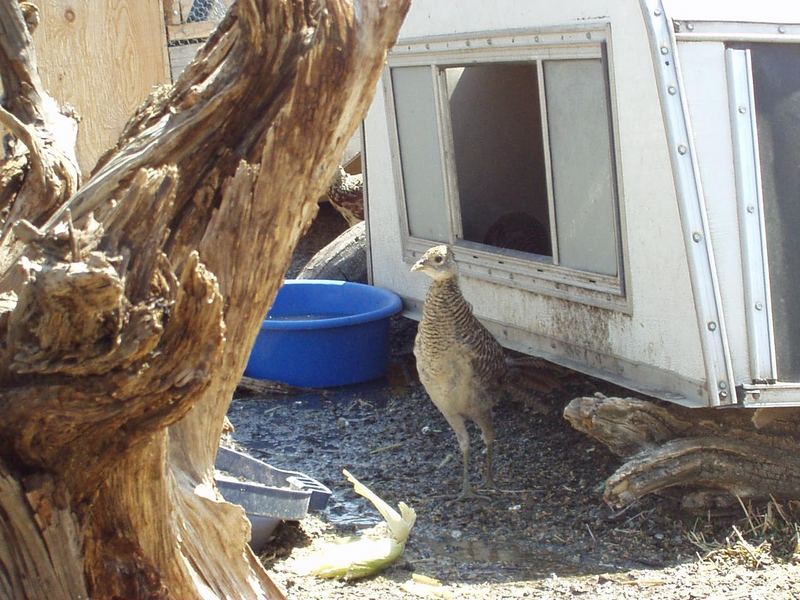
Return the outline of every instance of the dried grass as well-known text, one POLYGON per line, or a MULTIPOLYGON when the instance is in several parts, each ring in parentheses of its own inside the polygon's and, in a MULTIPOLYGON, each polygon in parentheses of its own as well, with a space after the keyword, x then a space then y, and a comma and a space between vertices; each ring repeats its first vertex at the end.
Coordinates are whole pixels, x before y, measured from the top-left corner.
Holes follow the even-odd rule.
POLYGON ((717 536, 707 535, 698 528, 698 522, 687 534, 688 540, 699 549, 698 556, 700 560, 717 564, 734 562, 756 570, 778 562, 800 563, 800 502, 792 501, 782 504, 773 499, 765 505, 755 506, 738 499, 744 515, 737 523, 732 524, 730 532, 721 539, 717 536))

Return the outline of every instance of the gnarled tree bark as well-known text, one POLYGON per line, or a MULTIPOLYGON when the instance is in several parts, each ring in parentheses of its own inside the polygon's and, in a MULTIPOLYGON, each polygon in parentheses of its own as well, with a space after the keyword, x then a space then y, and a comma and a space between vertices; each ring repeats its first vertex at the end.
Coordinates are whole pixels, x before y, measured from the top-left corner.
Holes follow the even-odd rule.
POLYGON ((223 419, 263 317, 277 291, 298 238, 311 219, 345 145, 366 108, 408 5, 408 0, 239 0, 174 87, 157 90, 130 121, 116 147, 103 156, 86 185, 73 193, 78 180, 74 161, 36 160, 50 138, 69 146, 36 111, 46 104, 35 73, 30 37, 21 8, 31 13, 27 3, 0 2, 0 65, 7 94, 15 76, 33 100, 27 104, 7 97, 3 106, 23 127, 11 131, 26 149, 18 162, 5 161, 3 197, 7 211, 0 256, 0 596, 19 598, 256 598, 281 596, 247 546, 249 527, 241 508, 224 502, 213 484, 213 464, 223 419), (52 181, 35 174, 52 164, 52 181))
POLYGON ((736 497, 758 500, 800 498, 800 457, 797 452, 800 441, 800 420, 796 411, 778 411, 769 420, 755 421, 753 411, 741 410, 696 409, 631 398, 610 398, 599 395, 574 399, 565 409, 565 416, 575 428, 597 439, 626 461, 605 483, 605 500, 611 505, 624 506, 649 493, 661 492, 679 496, 685 508, 695 510, 729 506, 736 502, 736 497))

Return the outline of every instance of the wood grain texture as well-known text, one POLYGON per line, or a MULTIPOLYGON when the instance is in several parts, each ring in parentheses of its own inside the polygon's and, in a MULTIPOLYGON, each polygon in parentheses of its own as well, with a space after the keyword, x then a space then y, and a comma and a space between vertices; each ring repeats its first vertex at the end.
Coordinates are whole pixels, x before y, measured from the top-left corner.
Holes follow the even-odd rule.
POLYGON ((0 122, 4 134, 10 134, 5 140, 3 156, 0 160, 0 294, 7 291, 2 280, 23 246, 15 243, 12 229, 16 223, 23 220, 30 225, 38 225, 48 218, 79 186, 80 174, 75 152, 77 122, 69 112, 60 110, 53 98, 47 93, 37 72, 31 32, 36 26, 39 17, 33 4, 0 3, 0 76, 4 93, 3 105, 0 109, 0 122))
POLYGON ((573 399, 563 413, 572 426, 606 445, 611 451, 625 459, 625 463, 606 481, 604 500, 614 506, 625 506, 650 493, 677 495, 685 508, 698 511, 731 505, 735 497, 759 500, 800 498, 800 461, 797 457, 799 417, 797 412, 785 411, 759 426, 752 419, 753 414, 745 410, 695 409, 631 398, 614 398, 599 396, 573 399))
POLYGON ((41 23, 34 34, 39 70, 45 86, 58 102, 70 104, 76 108, 82 119, 78 137, 77 151, 79 163, 84 174, 88 174, 101 154, 116 142, 129 116, 147 97, 155 85, 169 83, 170 79, 162 0, 39 0, 41 23))
POLYGON ((408 6, 408 0, 242 0, 173 86, 156 90, 127 123, 118 143, 99 160, 90 179, 39 227, 17 221, 12 229, 23 251, 5 273, 9 290, 0 309, 0 477, 0 538, 0 593, 10 589, 10 597, 30 597, 24 585, 34 579, 48 587, 34 597, 147 598, 282 598, 248 545, 249 529, 242 507, 225 503, 214 486, 214 461, 226 411, 263 319, 280 285, 297 241, 310 222, 346 144, 365 113, 408 6))
POLYGON ((213 32, 216 27, 217 23, 213 21, 200 21, 196 22, 184 23, 176 25, 169 25, 167 29, 169 40, 173 42, 178 41, 204 39, 208 37, 213 32))
POLYGON ((165 21, 168 25, 173 25, 181 23, 181 8, 178 0, 163 0, 163 6, 165 21))

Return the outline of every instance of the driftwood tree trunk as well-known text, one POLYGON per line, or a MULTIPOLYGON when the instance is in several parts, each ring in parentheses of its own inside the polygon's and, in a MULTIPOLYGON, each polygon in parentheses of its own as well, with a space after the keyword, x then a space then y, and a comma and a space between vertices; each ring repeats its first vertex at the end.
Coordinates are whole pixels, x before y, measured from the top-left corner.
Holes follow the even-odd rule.
POLYGON ((605 498, 610 505, 624 506, 649 493, 660 492, 679 496, 686 509, 697 510, 728 507, 737 502, 735 497, 759 500, 776 499, 800 499, 800 419, 797 411, 774 409, 766 417, 747 410, 694 409, 631 398, 611 398, 599 396, 574 399, 565 409, 565 416, 575 428, 597 439, 627 461, 606 481, 605 498))
POLYGON ((27 3, 0 1, 0 66, 7 95, 0 117, 26 151, 3 162, 2 208, 6 209, 0 259, 0 598, 253 598, 281 596, 247 546, 249 527, 241 508, 223 502, 213 484, 213 464, 224 416, 260 323, 279 286, 298 237, 311 219, 346 143, 363 114, 409 3, 403 0, 239 0, 174 87, 155 92, 128 124, 117 146, 102 158, 90 179, 74 194, 78 171, 63 132, 69 116, 58 113, 38 83, 28 27, 35 22, 35 12, 27 3))
POLYGON ((328 279, 367 283, 368 277, 366 230, 365 222, 361 221, 349 228, 316 253, 303 268, 296 278, 300 279, 328 279))

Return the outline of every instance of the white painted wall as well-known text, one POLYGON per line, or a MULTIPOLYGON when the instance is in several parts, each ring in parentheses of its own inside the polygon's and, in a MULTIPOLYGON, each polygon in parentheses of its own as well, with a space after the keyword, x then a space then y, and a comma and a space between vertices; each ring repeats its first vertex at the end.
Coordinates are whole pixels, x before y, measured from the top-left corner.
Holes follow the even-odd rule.
MULTIPOLYGON (((415 0, 401 34, 401 40, 445 34, 572 25, 592 19, 611 22, 610 58, 614 71, 623 186, 621 190, 623 237, 626 241, 626 284, 631 304, 630 314, 590 307, 462 276, 462 288, 478 316, 530 331, 538 346, 534 351, 567 353, 559 344, 546 342, 558 340, 573 345, 566 358, 581 361, 581 348, 633 364, 644 364, 671 371, 689 382, 703 382, 704 368, 672 176, 652 68, 651 55, 638 0, 611 1, 591 0, 528 0, 415 0)), ((374 283, 392 289, 407 298, 422 300, 428 285, 426 276, 408 273, 409 265, 402 261, 399 206, 393 172, 384 88, 379 89, 366 121, 366 152, 368 163, 369 219, 374 283)))

